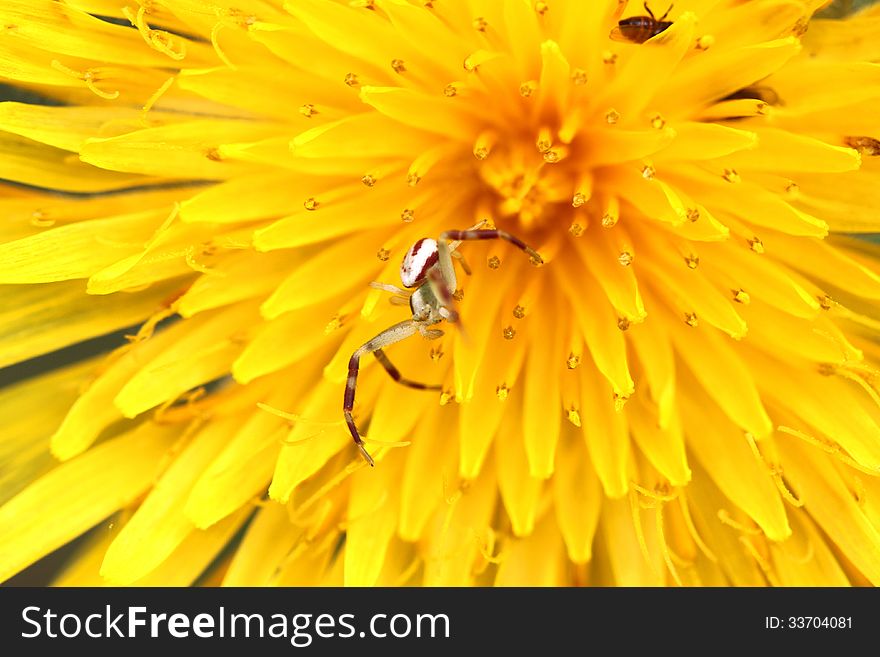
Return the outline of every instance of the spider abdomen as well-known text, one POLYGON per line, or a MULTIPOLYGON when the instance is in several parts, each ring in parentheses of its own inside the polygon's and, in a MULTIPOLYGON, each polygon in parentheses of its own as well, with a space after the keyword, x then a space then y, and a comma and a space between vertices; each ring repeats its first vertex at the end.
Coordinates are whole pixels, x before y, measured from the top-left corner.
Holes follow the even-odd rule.
POLYGON ((424 238, 414 243, 404 256, 401 266, 400 274, 403 285, 407 288, 415 287, 421 283, 427 275, 428 270, 438 262, 439 258, 437 243, 434 239, 424 238))

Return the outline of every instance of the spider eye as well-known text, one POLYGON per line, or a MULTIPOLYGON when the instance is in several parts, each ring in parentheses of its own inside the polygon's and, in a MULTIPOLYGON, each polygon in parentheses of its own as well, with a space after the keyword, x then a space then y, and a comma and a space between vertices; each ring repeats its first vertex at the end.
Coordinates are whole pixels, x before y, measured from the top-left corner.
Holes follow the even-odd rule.
POLYGON ((439 258, 436 240, 428 238, 423 238, 414 243, 404 257, 401 267, 400 274, 403 285, 408 288, 415 287, 423 281, 431 267, 438 262, 439 258))

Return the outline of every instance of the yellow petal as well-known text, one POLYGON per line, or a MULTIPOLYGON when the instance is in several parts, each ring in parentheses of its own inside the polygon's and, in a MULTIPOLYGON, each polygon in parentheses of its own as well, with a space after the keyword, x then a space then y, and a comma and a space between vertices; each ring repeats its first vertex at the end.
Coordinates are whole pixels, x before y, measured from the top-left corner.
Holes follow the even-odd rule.
MULTIPOLYGON (((432 513, 445 502, 456 479, 457 457, 457 447, 454 442, 450 443, 439 429, 448 420, 452 410, 448 405, 443 407, 437 405, 421 412, 417 423, 421 429, 406 452, 406 461, 400 485, 401 504, 399 534, 404 540, 417 541, 423 533, 432 513)), ((404 395, 397 391, 398 408, 409 405, 417 408, 421 405, 414 397, 417 391, 404 395)), ((383 439, 397 440, 396 435, 381 431, 383 439)), ((379 415, 379 403, 374 418, 379 415)))
POLYGON ((112 400, 119 390, 142 365, 144 361, 159 354, 172 343, 180 332, 172 327, 147 340, 139 342, 119 353, 102 366, 98 374, 78 396, 60 426, 51 437, 51 449, 54 456, 64 461, 79 454, 89 447, 102 432, 124 416, 113 404, 112 400))
MULTIPOLYGON (((731 290, 744 289, 751 297, 764 300, 767 304, 796 317, 809 319, 815 317, 819 311, 819 305, 816 299, 787 268, 745 249, 732 249, 724 245, 702 244, 700 248, 700 266, 710 272, 712 279, 719 282, 724 281, 731 290)), ((798 240, 799 247, 804 241, 798 240)))
POLYGON ((563 119, 569 113, 570 66, 558 43, 548 39, 540 44, 541 58, 541 69, 538 81, 538 94, 535 112, 542 116, 550 113, 563 119))
POLYGON ((661 154, 675 142, 676 136, 676 131, 669 127, 659 130, 650 129, 642 130, 626 130, 613 126, 600 126, 597 130, 585 133, 583 138, 595 145, 585 154, 581 165, 585 168, 612 165, 650 157, 656 154, 661 154))
POLYGON ((425 562, 424 586, 456 586, 473 585, 476 569, 487 566, 487 558, 493 558, 492 531, 492 518, 497 505, 498 493, 497 483, 494 474, 496 468, 490 457, 485 469, 485 474, 475 480, 465 489, 459 492, 450 491, 449 500, 435 515, 427 542, 428 547, 425 562))
POLYGON ((704 275, 698 268, 692 269, 686 266, 684 259, 698 255, 690 252, 683 257, 675 251, 675 247, 652 239, 645 239, 639 247, 645 257, 640 258, 639 264, 647 273, 658 296, 666 299, 667 305, 673 308, 683 316, 687 313, 695 313, 699 319, 723 331, 737 341, 747 334, 747 325, 735 308, 733 300, 728 293, 722 293, 713 281, 704 275))
POLYGON ((578 319, 583 336, 597 367, 611 384, 615 394, 626 396, 633 392, 634 386, 629 370, 624 338, 617 326, 617 318, 599 290, 598 284, 591 275, 578 275, 574 277, 577 283, 573 282, 570 271, 560 271, 556 278, 569 298, 587 298, 597 300, 590 306, 580 303, 574 304, 573 309, 578 319))
MULTIPOLYGON (((226 443, 211 461, 196 474, 196 479, 185 501, 183 512, 200 529, 207 528, 264 493, 272 476, 272 471, 284 438, 288 430, 281 418, 261 408, 253 408, 248 419, 227 439, 226 443)), ((291 389, 286 389, 284 394, 277 393, 268 397, 266 403, 273 408, 279 408, 292 396, 306 387, 302 383, 291 389)))
POLYGON ((730 500, 751 517, 771 540, 779 541, 787 539, 791 532, 780 495, 770 475, 767 465, 754 454, 743 432, 727 420, 717 407, 703 397, 683 396, 682 403, 685 430, 688 440, 688 444, 716 485, 730 500), (711 432, 705 427, 712 427, 711 432))
POLYGON ((701 19, 700 28, 704 33, 716 36, 717 40, 713 48, 727 48, 774 39, 790 32, 798 20, 804 16, 807 10, 799 0, 768 0, 757 4, 748 3, 741 5, 726 5, 723 10, 709 12, 701 19))
MULTIPOLYGON (((524 400, 522 429, 530 475, 541 480, 552 476, 562 417, 562 409, 560 397, 560 378, 565 372, 565 357, 561 341, 561 323, 555 322, 556 314, 538 312, 529 317, 531 323, 528 350, 525 363, 524 400)), ((566 307, 560 302, 556 307, 562 311, 566 307)))
POLYGON ((608 87, 606 94, 598 104, 602 107, 614 107, 624 116, 640 112, 659 90, 669 85, 670 79, 675 80, 679 74, 672 75, 692 45, 694 26, 696 16, 690 12, 685 12, 678 16, 671 26, 634 51, 608 87))
POLYGON ((4 426, 4 437, 0 444, 0 504, 5 502, 55 465, 48 448, 48 435, 57 428, 72 402, 76 399, 81 387, 92 374, 97 365, 93 359, 67 366, 56 368, 47 373, 31 377, 0 389, 0 426, 4 426), (44 394, 51 389, 52 395, 44 394))
POLYGON ((556 471, 553 480, 554 501, 560 531, 565 541, 569 558, 575 563, 584 563, 592 559, 592 544, 603 500, 600 484, 591 464, 589 456, 581 437, 574 428, 564 427, 563 434, 557 454, 556 471))
POLYGON ((800 51, 800 43, 795 37, 786 38, 755 44, 729 50, 716 50, 711 48, 700 56, 691 58, 669 83, 660 90, 654 104, 664 115, 673 116, 679 108, 699 107, 750 85, 777 70, 800 51))
POLYGON ((291 523, 287 507, 280 504, 268 504, 257 511, 254 518, 248 526, 239 548, 235 553, 223 581, 223 586, 257 586, 268 585, 289 553, 302 530, 291 523))
POLYGON ((282 121, 293 121, 305 127, 313 127, 315 122, 326 120, 328 116, 338 118, 340 108, 355 106, 353 97, 343 85, 327 85, 313 73, 293 68, 286 69, 284 76, 272 75, 272 67, 257 65, 258 61, 237 63, 235 70, 225 66, 216 68, 202 69, 189 68, 182 71, 177 79, 178 87, 222 104, 227 107, 233 107, 282 121), (317 113, 313 117, 303 113, 298 109, 307 104, 312 105, 317 113), (273 89, 271 94, 264 93, 267 88, 273 89))
POLYGON ((363 102, 394 121, 396 125, 403 125, 440 134, 446 138, 467 141, 479 125, 479 116, 473 116, 460 104, 452 102, 441 94, 430 96, 411 90, 394 87, 382 87, 364 86, 360 92, 360 97, 363 102))
POLYGON ((566 574, 565 570, 564 547, 552 517, 549 513, 538 525, 534 533, 528 537, 515 540, 505 552, 495 580, 495 586, 561 586, 565 580, 566 574))
POLYGON ((629 477, 628 473, 630 453, 629 434, 625 414, 615 410, 615 399, 611 388, 604 379, 590 366, 583 364, 579 367, 581 375, 581 413, 584 436, 595 470, 602 484, 605 495, 611 498, 618 498, 624 495, 629 487, 629 477))
MULTIPOLYGON (((612 169, 606 174, 610 185, 627 190, 626 201, 647 217, 674 226, 681 225, 685 221, 686 210, 680 198, 673 187, 659 180, 657 176, 649 179, 644 176, 645 165, 630 163, 612 169)), ((680 168, 667 166, 662 172, 665 177, 673 180, 672 175, 680 168)))
POLYGON ((539 52, 539 45, 541 41, 541 36, 536 14, 530 2, 523 0, 515 0, 503 3, 503 24, 500 25, 502 33, 506 34, 511 45, 510 52, 516 62, 517 68, 524 75, 524 79, 536 79, 539 73, 540 60, 534 53, 539 52))
POLYGON ((350 116, 332 123, 307 130, 293 139, 291 147, 293 153, 296 157, 309 158, 349 158, 369 155, 374 158, 389 157, 413 157, 434 145, 431 134, 414 129, 391 124, 387 118, 374 112, 350 116), (394 130, 388 131, 388 125, 394 125, 394 130), (377 134, 383 135, 380 140, 375 139, 377 134))
POLYGON ((128 65, 131 61, 133 51, 137 52, 138 61, 143 65, 167 66, 171 62, 166 56, 145 46, 135 30, 105 21, 68 6, 44 0, 29 2, 21 0, 8 0, 0 11, 0 21, 17 26, 16 31, 23 40, 48 49, 52 52, 80 56, 84 53, 98 52, 103 61, 128 65))
POLYGON ((803 365, 789 368, 783 376, 775 360, 755 352, 748 354, 749 364, 759 374, 757 378, 766 397, 794 413, 803 422, 807 423, 839 445, 859 464, 874 470, 880 469, 880 428, 879 413, 872 399, 854 383, 839 376, 821 374, 817 369, 803 365))
POLYGON ((177 302, 178 312, 184 317, 191 317, 197 313, 253 298, 267 295, 275 286, 289 266, 291 258, 288 254, 271 254, 256 256, 252 251, 223 259, 195 281, 177 302))
POLYGON ((138 175, 101 170, 78 160, 76 156, 65 151, 4 132, 0 132, 0 175, 3 179, 52 190, 72 192, 105 192, 154 183, 155 179, 148 178, 138 175))
MULTIPOLYGON (((291 155, 291 144, 289 136, 284 135, 248 142, 223 144, 218 147, 220 157, 249 164, 252 169, 269 167, 265 174, 271 174, 278 166, 290 174, 296 174, 294 178, 288 177, 289 187, 284 190, 290 202, 292 196, 304 199, 324 193, 342 186, 353 187, 351 183, 369 173, 376 178, 384 177, 401 168, 402 163, 387 159, 377 160, 365 152, 357 156, 329 158, 307 157, 296 157, 291 155), (328 176, 339 176, 335 180, 328 176)), ((277 213, 283 215, 300 204, 295 202, 277 213)), ((358 185, 363 186, 362 180, 358 185)))
POLYGON ((661 427, 657 413, 644 399, 636 398, 627 405, 627 415, 632 436, 650 462, 674 487, 685 486, 691 480, 691 473, 687 460, 681 422, 677 413, 671 414, 666 428, 661 427))
MULTIPOLYGON (((499 426, 509 400, 510 390, 515 389, 526 353, 515 341, 500 339, 496 336, 485 344, 483 360, 477 370, 473 388, 473 398, 462 403, 459 411, 460 473, 464 479, 472 480, 477 478, 499 426)), ((503 320, 499 318, 496 322, 496 326, 503 320)))
POLYGON ((288 171, 264 171, 244 174, 211 186, 188 197, 180 206, 180 217, 182 221, 192 223, 215 223, 222 224, 243 222, 284 215, 290 211, 295 203, 301 203, 315 193, 313 180, 288 171))
POLYGON ((670 177, 699 198, 714 213, 720 216, 731 214, 755 226, 767 228, 796 236, 813 237, 824 237, 828 234, 829 226, 825 221, 795 207, 780 194, 775 194, 764 187, 744 180, 738 184, 727 183, 720 168, 717 175, 694 169, 687 170, 683 167, 671 173, 670 177))
MULTIPOLYGON (((510 404, 502 419, 500 430, 500 439, 495 441, 495 452, 497 464, 497 473, 501 498, 510 518, 513 531, 516 536, 526 536, 533 530, 543 485, 543 481, 530 475, 527 457, 522 441, 520 426, 520 414, 518 405, 510 404)), ((513 397, 512 401, 517 402, 518 395, 513 397)))
POLYGON ((351 492, 345 555, 345 586, 372 586, 379 576, 389 543, 397 528, 399 509, 399 487, 395 485, 399 479, 404 461, 402 454, 398 452, 385 459, 377 468, 363 468, 352 475, 351 492))
POLYGON ((880 299, 880 275, 865 266, 848 254, 845 249, 852 241, 845 238, 835 238, 832 243, 815 240, 799 240, 795 243, 786 238, 782 238, 777 249, 774 244, 773 252, 790 266, 812 277, 818 278, 850 293, 870 299, 880 299))
POLYGON ((812 322, 793 317, 753 300, 743 312, 751 327, 751 336, 755 345, 771 354, 778 356, 785 354, 793 358, 805 358, 818 363, 843 363, 849 358, 861 359, 853 346, 845 347, 845 343, 834 331, 834 324, 823 316, 812 322))
POLYGON ((675 138, 669 145, 654 156, 655 161, 659 163, 671 160, 691 161, 712 159, 729 155, 736 152, 754 148, 759 141, 755 132, 738 129, 714 123, 684 122, 675 124, 675 138))
POLYGON ((115 107, 111 108, 97 107, 51 107, 14 102, 0 103, 0 129, 61 149, 76 152, 86 139, 94 137, 107 136, 131 127, 136 127, 143 114, 139 110, 115 107))
POLYGON ((151 485, 159 467, 161 458, 179 431, 178 427, 145 423, 133 431, 104 443, 73 461, 59 465, 0 507, 0 580, 4 580, 85 531, 118 509, 130 503, 151 485), (90 486, 82 487, 82 481, 88 481, 90 486))
POLYGON ((96 587, 106 586, 107 582, 99 574, 100 566, 108 546, 130 514, 127 509, 114 514, 99 525, 101 531, 93 531, 81 537, 71 555, 66 561, 52 580, 52 586, 65 587, 81 586, 96 587))
POLYGON ((774 569, 778 575, 783 586, 849 586, 850 582, 827 543, 826 537, 821 534, 807 513, 792 513, 794 535, 783 543, 769 543, 774 569))
MULTIPOLYGON (((275 470, 269 490, 270 499, 287 503, 294 488, 316 472, 334 455, 345 447, 351 448, 352 459, 357 458, 342 416, 342 404, 344 388, 321 379, 308 399, 301 402, 301 407, 292 410, 304 418, 305 422, 298 422, 289 433, 275 466, 275 470)), ((368 408, 370 399, 367 393, 373 389, 365 385, 358 384, 358 403, 368 408)))
POLYGON ((130 584, 150 572, 168 557, 195 527, 183 512, 183 504, 201 470, 208 464, 240 424, 240 418, 233 417, 212 422, 194 436, 191 441, 156 482, 149 494, 110 545, 105 556, 100 572, 109 582, 119 585, 130 584))
MULTIPOLYGON (((431 434, 433 424, 430 413, 437 406, 438 393, 434 391, 417 390, 398 384, 381 369, 377 367, 376 380, 380 387, 370 421, 370 430, 377 440, 385 442, 410 441, 422 435, 426 441, 437 442, 437 434, 431 434)), ((428 385, 436 385, 443 380, 443 366, 438 362, 435 366, 429 355, 435 344, 414 337, 389 349, 385 354, 405 378, 428 385)), ((442 414, 443 422, 454 422, 452 415, 442 414)), ((446 445, 445 450, 451 447, 454 452, 454 445, 446 445)), ((445 444, 448 440, 439 440, 445 444)), ((446 408, 451 413, 453 409, 446 408)))
POLYGON ((10 241, 44 232, 47 227, 58 226, 95 218, 121 216, 154 208, 171 208, 178 197, 182 194, 192 193, 195 188, 181 187, 170 189, 137 190, 105 195, 89 195, 83 198, 72 198, 30 190, 19 195, 14 195, 9 187, 4 190, 4 198, 0 199, 0 208, 7 220, 0 229, 3 241, 10 241))
POLYGON ((83 340, 106 334, 134 324, 148 317, 173 290, 170 286, 160 286, 136 295, 121 295, 97 298, 87 296, 81 282, 65 282, 52 284, 4 287, 2 294, 8 303, 8 310, 0 312, 0 367, 25 360, 83 340))
POLYGON ((279 586, 297 586, 301 587, 320 586, 334 586, 339 587, 343 585, 343 559, 335 558, 333 552, 329 550, 302 550, 293 552, 282 565, 273 583, 279 586))
POLYGON ((347 291, 356 286, 364 286, 379 269, 379 261, 371 258, 367 259, 363 258, 363 240, 356 237, 341 240, 323 249, 294 269, 292 273, 280 283, 273 294, 261 306, 262 315, 268 319, 276 318, 284 312, 306 307, 347 291), (327 272, 346 271, 346 276, 328 276, 327 272), (317 285, 315 281, 321 281, 322 285, 317 285))
POLYGON ((847 487, 835 470, 825 454, 818 452, 812 447, 799 444, 796 439, 787 437, 779 440, 779 446, 787 476, 807 511, 846 557, 876 586, 880 580, 880 532, 871 524, 847 487))
POLYGON ((835 62, 831 61, 801 61, 785 69, 767 80, 785 103, 785 111, 794 113, 811 112, 834 108, 838 111, 850 104, 876 98, 876 87, 880 78, 880 74, 875 63, 860 61, 835 62))
POLYGON ((188 330, 176 343, 168 347, 151 360, 143 363, 139 369, 115 396, 113 402, 125 417, 134 417, 140 413, 166 401, 175 399, 178 395, 228 372, 231 364, 242 348, 234 336, 251 322, 256 308, 242 305, 213 314, 205 313, 205 321, 184 327, 188 330))
POLYGON ((615 3, 584 3, 576 2, 567 4, 565 12, 548 12, 541 19, 548 27, 548 33, 556 35, 556 39, 567 56, 572 67, 578 67, 586 71, 588 80, 596 80, 604 66, 600 53, 605 47, 605 38, 610 28, 612 13, 619 8, 615 3))
MULTIPOLYGON (((347 73, 355 72, 364 79, 383 77, 378 64, 370 64, 370 58, 359 58, 349 54, 336 45, 356 41, 343 36, 343 41, 326 41, 312 31, 307 24, 296 21, 290 21, 289 16, 284 15, 276 20, 259 21, 252 25, 246 37, 265 47, 268 51, 282 60, 293 64, 295 69, 307 69, 310 73, 323 79, 323 86, 327 86, 327 80, 337 84, 343 81, 347 73), (309 65, 318 59, 323 63, 320 67, 314 67, 309 65)), ((245 56, 253 56, 254 49, 247 48, 241 53, 245 56)), ((356 101, 356 94, 346 86, 342 91, 349 91, 352 99, 356 101)), ((304 15, 313 20, 316 14, 307 11, 304 15)), ((193 15, 204 14, 203 10, 194 8, 193 15)), ((273 11, 267 4, 265 11, 273 11)), ((348 21, 354 11, 349 11, 348 21)), ((290 3, 294 9, 298 6, 290 3)), ((213 14, 207 17, 213 20, 213 14)), ((390 62, 391 55, 386 61, 390 62)))
POLYGON ((783 171, 831 172, 836 173, 855 170, 859 168, 861 161, 859 154, 854 149, 835 146, 814 138, 798 135, 785 130, 757 127, 752 127, 758 141, 756 149, 731 154, 724 158, 725 164, 740 171, 758 170, 783 171))
POLYGON ((682 323, 671 332, 676 349, 702 388, 709 394, 732 421, 758 438, 768 435, 774 427, 764 406, 754 377, 746 365, 748 361, 743 355, 742 346, 711 329, 700 326, 693 329, 682 323))
POLYGON ((218 150, 220 146, 231 142, 252 141, 273 134, 274 130, 270 125, 255 122, 213 119, 203 119, 197 122, 187 122, 139 130, 115 137, 103 139, 90 139, 79 149, 82 161, 104 169, 161 176, 167 178, 221 180, 249 173, 251 167, 245 163, 223 159, 218 150))
POLYGON ((0 245, 0 280, 4 283, 41 283, 89 277, 94 272, 135 252, 150 235, 154 226, 164 218, 165 211, 148 211, 129 215, 83 221, 53 228, 29 237, 0 245))
POLYGON ((468 317, 482 317, 482 321, 464 324, 467 335, 467 339, 459 332, 455 335, 454 350, 454 365, 456 397, 462 401, 467 402, 473 398, 477 373, 485 357, 485 350, 478 345, 484 345, 501 333, 501 328, 489 319, 495 318, 510 281, 516 280, 517 272, 521 271, 522 262, 514 261, 504 263, 510 277, 494 285, 484 277, 470 281, 459 311, 465 323, 468 317), (493 337, 493 328, 496 333, 493 337))
POLYGON ((657 541, 656 527, 652 517, 644 510, 638 520, 641 529, 636 530, 631 499, 616 499, 604 501, 600 531, 604 539, 614 578, 614 584, 618 586, 661 586, 665 584, 664 566, 657 541))
MULTIPOLYGON (((362 10, 351 10, 348 6, 319 2, 312 0, 300 0, 285 3, 285 9, 322 42, 333 45, 335 50, 350 54, 366 66, 378 56, 383 61, 390 62, 396 55, 393 45, 402 46, 401 40, 388 21, 374 21, 369 13, 362 10), (354 34, 358 34, 360 38, 350 38, 354 34)), ((393 70, 389 66, 384 77, 390 76, 393 70)), ((372 73, 374 69, 370 67, 368 72, 372 73)), ((299 60, 304 64, 309 60, 299 60)))
POLYGON ((239 383, 247 383, 259 377, 279 370, 338 344, 338 336, 328 330, 339 304, 335 300, 328 303, 311 306, 290 312, 259 326, 242 352, 232 364, 232 374, 239 383))
POLYGON ((157 249, 147 248, 111 264, 94 273, 89 277, 86 288, 89 295, 105 295, 120 292, 134 292, 147 287, 172 281, 178 285, 178 291, 186 286, 183 280, 195 270, 207 270, 207 267, 198 261, 201 256, 200 251, 192 247, 178 248, 171 247, 157 249))
POLYGON ((423 204, 429 203, 433 200, 424 194, 412 199, 403 200, 399 189, 386 185, 379 185, 374 189, 370 189, 361 184, 354 188, 343 188, 312 197, 319 204, 315 210, 310 211, 304 207, 290 208, 296 213, 284 217, 265 227, 257 230, 254 235, 254 244, 257 250, 264 251, 301 246, 335 238, 344 237, 367 229, 374 230, 390 226, 399 226, 401 222, 401 212, 407 208, 417 213, 423 204), (398 211, 395 207, 396 203, 401 207, 398 211))
POLYGON ((710 476, 697 463, 693 463, 694 471, 694 478, 687 490, 686 502, 698 534, 718 560, 719 565, 732 586, 765 586, 766 581, 758 565, 744 548, 742 541, 744 535, 720 519, 731 515, 732 509, 731 504, 715 486, 710 476))
POLYGON ((673 349, 664 323, 654 321, 644 323, 637 328, 638 337, 633 339, 631 343, 639 361, 650 392, 651 400, 658 406, 658 422, 660 427, 665 429, 670 427, 675 409, 676 387, 676 370, 673 349))
POLYGON ((207 569, 230 543, 252 512, 248 507, 226 518, 207 530, 198 530, 190 533, 174 552, 153 571, 135 583, 136 586, 165 586, 178 587, 195 585, 207 569))

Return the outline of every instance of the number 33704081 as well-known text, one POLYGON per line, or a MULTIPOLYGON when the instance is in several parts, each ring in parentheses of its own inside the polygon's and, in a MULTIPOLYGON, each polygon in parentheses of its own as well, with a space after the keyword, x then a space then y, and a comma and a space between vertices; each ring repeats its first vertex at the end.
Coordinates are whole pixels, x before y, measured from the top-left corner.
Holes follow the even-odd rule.
POLYGON ((791 616, 787 617, 765 616, 765 628, 770 629, 852 629, 852 617, 847 617, 791 616))

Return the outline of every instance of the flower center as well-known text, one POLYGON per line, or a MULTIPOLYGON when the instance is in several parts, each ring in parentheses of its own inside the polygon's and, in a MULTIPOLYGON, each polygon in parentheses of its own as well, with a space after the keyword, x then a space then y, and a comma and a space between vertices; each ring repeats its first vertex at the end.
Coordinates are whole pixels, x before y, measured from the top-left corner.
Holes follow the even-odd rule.
POLYGON ((520 137, 509 145, 497 146, 493 149, 490 156, 480 159, 477 165, 480 177, 486 186, 485 197, 497 216, 517 219, 523 231, 530 231, 546 226, 566 202, 570 205, 572 184, 568 169, 561 163, 565 156, 564 149, 554 146, 550 140, 542 141, 541 136, 536 140, 530 141, 520 137))

